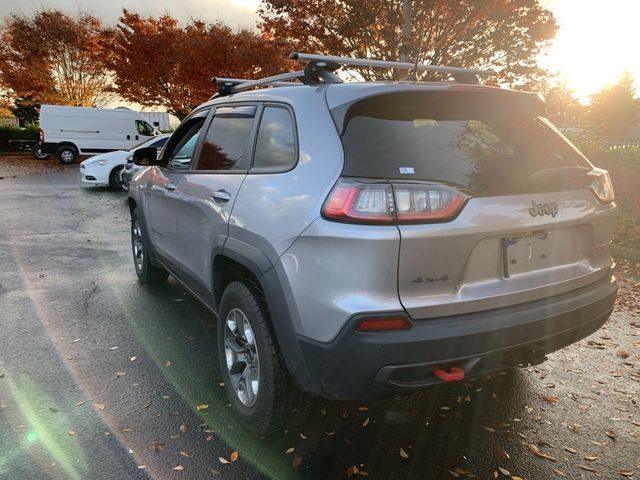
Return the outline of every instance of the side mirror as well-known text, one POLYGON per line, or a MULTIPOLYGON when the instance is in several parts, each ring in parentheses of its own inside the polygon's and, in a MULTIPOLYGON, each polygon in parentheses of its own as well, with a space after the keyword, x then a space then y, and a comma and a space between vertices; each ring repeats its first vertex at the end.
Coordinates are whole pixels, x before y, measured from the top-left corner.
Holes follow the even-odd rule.
POLYGON ((158 153, 157 149, 154 147, 146 147, 138 149, 133 152, 133 164, 140 166, 148 166, 159 165, 160 163, 157 157, 158 153))

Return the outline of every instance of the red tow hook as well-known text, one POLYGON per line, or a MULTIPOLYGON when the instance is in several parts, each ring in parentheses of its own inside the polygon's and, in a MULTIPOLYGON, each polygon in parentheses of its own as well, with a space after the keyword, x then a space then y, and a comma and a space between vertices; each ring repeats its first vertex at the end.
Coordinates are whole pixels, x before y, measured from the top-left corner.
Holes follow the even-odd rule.
POLYGON ((463 380, 465 375, 465 371, 461 368, 457 367, 451 367, 448 372, 439 367, 433 367, 432 371, 434 375, 440 379, 445 382, 450 382, 463 380))

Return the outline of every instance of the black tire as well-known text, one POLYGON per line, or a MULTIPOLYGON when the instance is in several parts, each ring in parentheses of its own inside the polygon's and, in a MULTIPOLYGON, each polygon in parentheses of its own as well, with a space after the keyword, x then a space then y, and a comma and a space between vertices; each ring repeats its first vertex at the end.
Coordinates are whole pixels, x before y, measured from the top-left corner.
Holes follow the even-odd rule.
POLYGON ((141 284, 149 284, 162 282, 168 277, 169 273, 165 270, 152 265, 149 253, 150 252, 149 245, 142 219, 139 217, 137 208, 131 213, 131 238, 134 266, 138 279, 141 284))
POLYGON ((110 173, 109 178, 109 184, 111 188, 118 191, 122 191, 122 184, 120 181, 120 173, 124 167, 121 165, 114 167, 110 173))
POLYGON ((78 151, 75 147, 68 145, 63 145, 56 150, 57 156, 59 160, 62 164, 74 164, 78 156, 78 151))
POLYGON ((45 160, 48 158, 48 154, 44 152, 41 144, 36 144, 32 149, 32 153, 34 157, 40 160, 45 160))
POLYGON ((258 288, 251 282, 244 280, 232 282, 225 288, 220 305, 217 329, 217 338, 219 362, 227 396, 236 415, 247 428, 259 436, 270 435, 281 431, 286 425, 286 420, 307 415, 308 397, 297 390, 290 380, 270 328, 266 303, 258 288), (233 337, 233 332, 227 326, 227 319, 230 313, 238 310, 243 313, 251 327, 259 360, 259 386, 254 405, 248 406, 242 401, 232 381, 225 353, 225 333, 233 337))

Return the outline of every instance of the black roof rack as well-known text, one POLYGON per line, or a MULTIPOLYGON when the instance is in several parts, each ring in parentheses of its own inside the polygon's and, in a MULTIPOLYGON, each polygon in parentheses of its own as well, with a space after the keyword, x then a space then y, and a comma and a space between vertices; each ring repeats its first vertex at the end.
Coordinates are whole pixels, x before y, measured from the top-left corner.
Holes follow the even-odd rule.
POLYGON ((211 82, 218 84, 218 91, 212 98, 223 96, 262 86, 271 86, 276 87, 300 85, 292 82, 292 80, 297 80, 307 85, 326 83, 342 83, 341 79, 335 74, 336 70, 343 66, 361 66, 375 68, 388 68, 405 69, 413 71, 428 71, 448 74, 452 76, 457 83, 479 83, 478 77, 498 74, 492 70, 468 69, 457 67, 389 61, 309 54, 294 52, 289 57, 294 60, 298 60, 306 63, 304 70, 285 73, 254 80, 214 77, 211 82))

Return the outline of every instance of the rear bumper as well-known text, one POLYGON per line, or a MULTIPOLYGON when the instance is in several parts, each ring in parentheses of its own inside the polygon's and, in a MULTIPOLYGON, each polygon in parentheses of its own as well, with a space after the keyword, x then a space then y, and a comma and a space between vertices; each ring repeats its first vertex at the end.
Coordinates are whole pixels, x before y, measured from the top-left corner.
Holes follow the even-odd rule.
POLYGON ((307 375, 299 384, 304 389, 328 398, 363 400, 391 397, 422 389, 442 381, 431 373, 434 366, 468 365, 467 377, 478 375, 517 363, 534 363, 550 353, 578 341, 599 329, 606 321, 613 310, 617 289, 615 278, 611 275, 593 284, 564 294, 532 302, 493 310, 455 316, 413 321, 411 329, 401 331, 362 333, 355 330, 358 317, 352 318, 335 340, 329 343, 322 343, 298 336, 299 348, 307 375))

